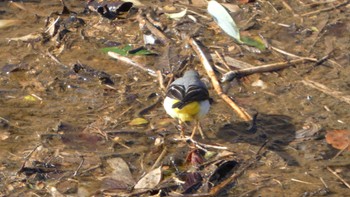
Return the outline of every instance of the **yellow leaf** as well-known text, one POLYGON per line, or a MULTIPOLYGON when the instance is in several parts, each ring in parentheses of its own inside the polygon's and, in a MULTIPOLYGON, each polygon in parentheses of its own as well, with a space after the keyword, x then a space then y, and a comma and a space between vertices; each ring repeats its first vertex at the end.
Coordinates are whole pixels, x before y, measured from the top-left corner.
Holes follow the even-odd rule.
POLYGON ((147 124, 148 122, 146 119, 142 118, 137 118, 133 119, 130 123, 129 121, 129 125, 134 126, 147 124))
POLYGON ((37 101, 37 97, 36 99, 35 97, 31 95, 28 95, 24 97, 25 102, 26 101, 28 101, 32 102, 37 101))

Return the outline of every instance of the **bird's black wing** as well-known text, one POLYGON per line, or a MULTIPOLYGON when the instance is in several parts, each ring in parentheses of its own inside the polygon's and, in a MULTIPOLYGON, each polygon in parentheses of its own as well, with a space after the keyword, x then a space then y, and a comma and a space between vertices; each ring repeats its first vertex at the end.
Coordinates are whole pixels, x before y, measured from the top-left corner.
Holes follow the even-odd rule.
POLYGON ((167 91, 166 96, 171 98, 174 99, 182 101, 184 99, 185 95, 185 87, 183 85, 173 84, 174 85, 170 85, 167 91))
POLYGON ((176 108, 182 109, 185 105, 194 101, 203 101, 209 99, 209 93, 207 89, 205 87, 199 86, 193 85, 195 86, 189 86, 187 90, 184 95, 183 99, 180 100, 180 102, 176 103, 171 107, 176 108))

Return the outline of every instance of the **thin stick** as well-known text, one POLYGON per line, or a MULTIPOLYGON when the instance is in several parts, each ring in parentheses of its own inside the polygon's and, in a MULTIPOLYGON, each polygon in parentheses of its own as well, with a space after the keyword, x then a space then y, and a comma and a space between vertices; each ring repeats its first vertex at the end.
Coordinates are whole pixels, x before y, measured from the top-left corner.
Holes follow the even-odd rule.
POLYGON ((331 11, 331 10, 339 8, 339 7, 347 5, 350 1, 350 0, 348 0, 342 3, 340 3, 337 5, 322 9, 306 13, 300 15, 302 16, 302 17, 311 15, 320 13, 322 12, 331 11))
POLYGON ((48 56, 54 61, 61 66, 65 68, 68 68, 68 66, 64 64, 53 55, 48 51, 47 51, 46 55, 48 56))
MULTIPOLYGON (((307 57, 300 56, 284 51, 281 49, 279 49, 275 47, 271 46, 271 50, 272 49, 280 53, 291 57, 304 59, 310 61, 314 62, 318 62, 319 60, 315 58, 307 57)), ((342 65, 341 65, 336 62, 332 60, 328 59, 327 61, 328 61, 337 66, 341 68, 342 68, 342 65)))
POLYGON ((54 27, 60 18, 60 16, 58 16, 56 20, 49 26, 45 32, 46 34, 49 30, 50 32, 50 29, 54 27))
POLYGON ((296 63, 302 62, 309 59, 305 59, 301 58, 300 59, 296 59, 294 60, 281 62, 269 64, 264 65, 250 68, 246 68, 238 70, 230 71, 229 72, 224 74, 221 80, 221 82, 231 81, 235 78, 238 77, 242 77, 256 73, 269 72, 270 72, 282 69, 287 68, 291 66, 296 63))
POLYGON ((268 22, 275 25, 279 25, 280 26, 289 28, 291 25, 286 24, 282 23, 280 23, 268 20, 260 19, 255 19, 258 21, 266 23, 268 22))
POLYGON ((321 84, 317 82, 305 79, 301 81, 303 84, 315 89, 316 89, 328 95, 338 99, 349 104, 350 104, 350 96, 346 95, 345 95, 341 92, 334 90, 332 90, 322 84, 321 84))
POLYGON ((305 57, 300 56, 284 51, 281 49, 279 49, 275 47, 271 46, 271 50, 272 49, 282 54, 292 57, 296 58, 303 59, 315 62, 319 61, 315 58, 305 57))
POLYGON ((343 178, 338 175, 337 172, 333 171, 330 167, 327 167, 328 172, 329 171, 335 176, 345 185, 350 189, 350 184, 346 182, 343 178))
POLYGON ((319 177, 319 178, 324 186, 325 186, 326 189, 328 189, 328 186, 322 177, 319 177))
POLYGON ((348 148, 350 145, 350 143, 348 143, 347 146, 346 146, 337 153, 331 160, 334 160, 336 158, 343 152, 347 149, 348 149, 348 148))
POLYGON ((321 5, 326 4, 332 3, 338 0, 328 0, 330 1, 318 2, 306 4, 302 5, 305 7, 312 7, 321 5))
POLYGON ((25 158, 23 163, 20 169, 17 173, 18 174, 22 173, 26 163, 29 159, 31 156, 37 149, 41 144, 37 144, 25 158))
POLYGON ((223 57, 219 54, 217 50, 215 50, 215 53, 219 59, 228 70, 230 70, 230 69, 223 57))
POLYGON ((165 86, 164 85, 164 80, 162 74, 160 70, 158 70, 156 71, 158 78, 159 84, 162 91, 165 92, 166 90, 165 86))
POLYGON ((282 3, 285 8, 293 13, 293 16, 295 14, 294 10, 292 8, 285 0, 282 0, 282 3))
POLYGON ((291 177, 291 181, 298 182, 300 183, 313 185, 313 183, 308 182, 296 179, 292 178, 291 177))
POLYGON ((185 140, 188 141, 192 142, 194 144, 199 148, 205 147, 203 148, 209 148, 223 150, 227 150, 228 148, 223 146, 211 145, 198 142, 194 140, 190 137, 186 137, 185 140))
POLYGON ((151 170, 152 170, 159 166, 160 163, 162 159, 163 159, 167 152, 167 147, 164 147, 164 148, 159 156, 151 168, 151 170))
POLYGON ((80 156, 82 160, 81 161, 78 167, 75 171, 73 175, 74 178, 78 173, 82 166, 85 160, 83 156, 80 156))
POLYGON ((170 40, 158 29, 149 21, 140 14, 137 16, 137 20, 138 20, 140 24, 145 24, 149 31, 150 29, 151 33, 155 35, 163 44, 167 44, 170 43, 170 40))
POLYGON ((190 44, 199 57, 202 64, 211 80, 213 86, 218 95, 226 102, 227 102, 232 109, 244 120, 247 121, 251 121, 252 119, 250 115, 244 110, 231 100, 232 99, 225 94, 224 94, 217 78, 212 67, 209 62, 204 53, 201 49, 196 41, 192 38, 190 38, 190 44))
POLYGON ((131 65, 140 69, 146 72, 153 77, 158 77, 157 72, 153 70, 145 67, 145 66, 134 61, 124 56, 122 56, 117 53, 110 51, 109 50, 108 55, 113 58, 121 61, 127 64, 131 65))

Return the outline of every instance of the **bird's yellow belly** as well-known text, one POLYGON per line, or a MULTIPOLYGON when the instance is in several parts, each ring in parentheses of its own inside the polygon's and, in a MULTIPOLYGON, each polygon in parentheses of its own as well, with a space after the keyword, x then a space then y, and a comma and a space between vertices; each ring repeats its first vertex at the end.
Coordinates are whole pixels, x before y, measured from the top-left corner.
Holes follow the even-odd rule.
POLYGON ((179 102, 179 100, 171 99, 166 99, 166 101, 164 103, 166 109, 168 113, 168 114, 174 118, 176 118, 183 122, 190 121, 191 121, 196 118, 196 117, 200 111, 200 103, 196 101, 188 104, 181 109, 177 108, 172 108, 172 107, 175 103, 179 102))
POLYGON ((188 115, 194 116, 199 112, 200 108, 200 106, 199 102, 192 102, 188 104, 181 109, 175 108, 174 109, 177 113, 190 114, 188 115))

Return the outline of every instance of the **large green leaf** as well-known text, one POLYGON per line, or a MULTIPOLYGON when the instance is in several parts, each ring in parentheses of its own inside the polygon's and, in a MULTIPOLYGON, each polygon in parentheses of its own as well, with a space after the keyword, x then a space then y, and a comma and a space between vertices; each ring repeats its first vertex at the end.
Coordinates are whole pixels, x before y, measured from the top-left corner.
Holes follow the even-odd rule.
POLYGON ((229 13, 228 12, 222 5, 214 0, 212 0, 208 2, 208 6, 207 9, 208 13, 212 16, 215 21, 220 27, 223 31, 233 38, 238 42, 241 43, 240 34, 239 29, 229 13))

